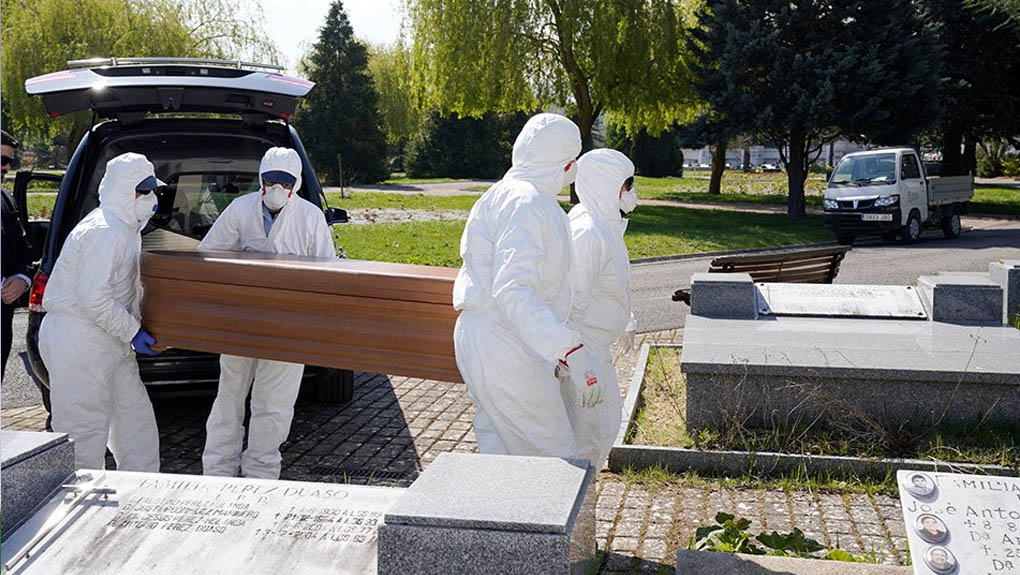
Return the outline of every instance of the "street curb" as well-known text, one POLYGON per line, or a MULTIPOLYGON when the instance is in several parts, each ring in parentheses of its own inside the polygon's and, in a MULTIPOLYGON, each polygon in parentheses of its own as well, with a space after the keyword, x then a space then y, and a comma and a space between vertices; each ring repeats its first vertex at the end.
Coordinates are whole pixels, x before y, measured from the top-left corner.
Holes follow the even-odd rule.
MULTIPOLYGON (((910 470, 994 475, 1011 477, 1020 475, 1020 470, 1004 466, 907 459, 872 459, 855 457, 790 454, 770 452, 708 450, 627 444, 626 440, 633 427, 635 418, 642 405, 641 393, 651 344, 645 342, 642 346, 623 408, 624 418, 608 459, 607 469, 614 472, 652 468, 662 468, 674 473, 693 471, 710 475, 736 477, 748 475, 763 476, 785 473, 827 477, 833 475, 883 480, 893 476, 899 469, 910 470)), ((668 348, 682 348, 683 344, 662 344, 655 347, 668 348)))
POLYGON ((715 257, 728 255, 747 254, 798 249, 817 248, 838 245, 835 241, 824 242, 773 246, 758 248, 751 248, 684 254, 679 254, 633 259, 629 262, 633 265, 667 262, 708 257, 715 257))

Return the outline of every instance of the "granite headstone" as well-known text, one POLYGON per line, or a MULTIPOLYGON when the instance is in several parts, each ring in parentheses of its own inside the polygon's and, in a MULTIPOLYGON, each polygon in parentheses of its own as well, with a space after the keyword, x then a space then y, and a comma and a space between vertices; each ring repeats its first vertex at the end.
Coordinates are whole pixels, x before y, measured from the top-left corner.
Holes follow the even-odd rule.
POLYGON ((0 539, 4 539, 26 519, 34 508, 45 500, 65 481, 74 473, 74 456, 73 445, 66 434, 3 430, 0 436, 0 449, 3 458, 0 464, 0 483, 2 487, 2 496, 0 521, 2 528, 0 539))
POLYGON ((384 524, 379 528, 379 574, 457 575, 470 574, 535 575, 582 574, 591 567, 595 552, 594 471, 588 462, 545 457, 445 453, 437 457, 386 515, 384 524))

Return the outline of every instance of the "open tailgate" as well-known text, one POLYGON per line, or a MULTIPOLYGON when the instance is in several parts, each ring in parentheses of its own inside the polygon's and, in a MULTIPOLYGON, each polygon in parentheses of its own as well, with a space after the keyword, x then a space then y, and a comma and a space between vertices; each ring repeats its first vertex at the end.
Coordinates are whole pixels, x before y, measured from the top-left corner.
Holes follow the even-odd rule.
POLYGON ((123 113, 175 113, 180 112, 246 114, 262 114, 286 119, 293 114, 298 99, 308 94, 314 86, 312 82, 274 72, 222 66, 168 63, 112 65, 66 70, 26 79, 25 88, 28 94, 40 96, 48 114, 52 117, 89 109, 102 117, 111 118, 123 113))

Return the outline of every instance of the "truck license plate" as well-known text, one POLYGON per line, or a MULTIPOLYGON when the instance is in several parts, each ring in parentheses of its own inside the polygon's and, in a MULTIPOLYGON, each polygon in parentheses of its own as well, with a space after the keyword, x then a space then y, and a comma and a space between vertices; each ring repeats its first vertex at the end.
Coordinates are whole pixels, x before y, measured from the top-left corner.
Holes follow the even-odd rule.
POLYGON ((892 214, 862 214, 861 218, 863 222, 864 221, 892 221, 892 214))

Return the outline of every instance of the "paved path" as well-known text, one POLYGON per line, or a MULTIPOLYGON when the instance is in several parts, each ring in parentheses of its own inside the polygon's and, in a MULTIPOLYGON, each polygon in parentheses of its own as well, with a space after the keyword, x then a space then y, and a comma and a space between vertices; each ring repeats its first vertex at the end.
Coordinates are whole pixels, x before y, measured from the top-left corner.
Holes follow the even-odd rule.
MULTIPOLYGON (((837 545, 859 555, 874 553, 885 563, 900 564, 906 560, 906 538, 897 500, 886 496, 844 495, 797 490, 773 490, 725 487, 713 480, 687 480, 663 486, 634 482, 621 475, 604 471, 598 475, 596 509, 598 546, 607 553, 600 573, 673 573, 677 546, 686 546, 698 526, 709 524, 718 511, 733 513, 753 520, 752 531, 788 531, 796 527, 829 547, 837 545)), ((371 374, 358 374, 353 401, 345 406, 298 402, 292 432, 284 447, 283 478, 292 480, 407 485, 442 452, 474 452, 478 447, 470 424, 474 412, 462 384, 371 374)), ((211 405, 211 399, 156 400, 155 408, 160 429, 162 472, 201 474, 201 453, 205 436, 204 422, 211 405)), ((41 405, 3 410, 3 429, 42 430, 46 416, 41 405)), ((623 395, 634 371, 636 353, 618 354, 617 367, 623 395)), ((653 334, 656 339, 669 339, 672 334, 653 334)))

